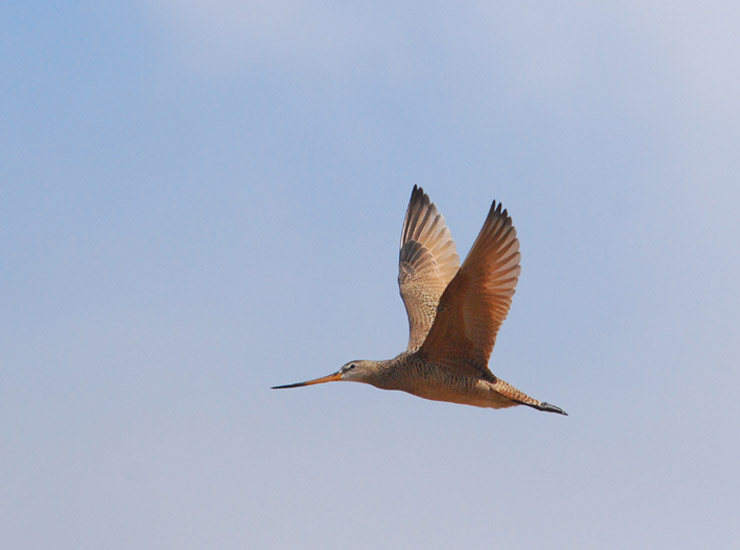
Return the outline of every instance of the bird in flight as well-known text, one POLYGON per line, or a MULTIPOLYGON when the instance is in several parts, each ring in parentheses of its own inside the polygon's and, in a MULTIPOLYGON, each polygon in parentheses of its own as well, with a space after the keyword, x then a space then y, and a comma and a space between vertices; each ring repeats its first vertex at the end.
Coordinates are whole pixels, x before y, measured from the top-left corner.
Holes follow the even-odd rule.
POLYGON ((387 360, 356 360, 348 362, 333 374, 308 381, 278 386, 272 389, 293 388, 334 381, 349 381, 367 383, 381 389, 404 391, 423 398, 497 409, 524 405, 543 411, 568 415, 561 408, 530 397, 493 374, 487 366, 500 327, 507 316, 520 271, 519 243, 511 218, 501 204, 494 201, 482 228, 464 263, 460 266, 454 242, 442 216, 421 187, 414 186, 403 225, 400 246, 398 284, 408 317, 410 333, 407 349, 394 358, 387 360))

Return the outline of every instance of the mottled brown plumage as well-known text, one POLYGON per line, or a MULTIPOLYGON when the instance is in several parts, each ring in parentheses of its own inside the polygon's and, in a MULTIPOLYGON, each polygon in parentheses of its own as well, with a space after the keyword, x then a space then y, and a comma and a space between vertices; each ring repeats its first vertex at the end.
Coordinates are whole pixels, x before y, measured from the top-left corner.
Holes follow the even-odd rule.
POLYGON ((432 326, 442 294, 459 269, 459 259, 457 255, 454 242, 442 216, 423 191, 415 188, 410 200, 403 225, 399 258, 399 269, 398 280, 400 292, 406 309, 409 321, 409 350, 420 347, 432 326))
POLYGON ((334 374, 305 382, 274 387, 274 389, 297 387, 332 381, 354 381, 368 383, 382 389, 404 391, 423 398, 493 408, 504 408, 522 404, 544 411, 566 414, 562 409, 532 398, 495 376, 487 366, 499 328, 507 316, 520 271, 519 243, 510 216, 494 201, 483 226, 464 263, 460 266, 454 243, 442 216, 420 187, 414 186, 403 225, 399 258, 399 288, 409 319, 409 341, 407 350, 392 359, 384 361, 350 361, 334 374))

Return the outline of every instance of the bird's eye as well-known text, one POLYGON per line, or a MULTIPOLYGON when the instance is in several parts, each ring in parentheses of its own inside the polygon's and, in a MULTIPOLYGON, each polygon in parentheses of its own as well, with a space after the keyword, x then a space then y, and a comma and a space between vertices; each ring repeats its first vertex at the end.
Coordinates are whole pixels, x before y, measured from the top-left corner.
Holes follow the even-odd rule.
POLYGON ((346 367, 346 370, 351 370, 355 368, 356 366, 355 364, 351 364, 346 367))

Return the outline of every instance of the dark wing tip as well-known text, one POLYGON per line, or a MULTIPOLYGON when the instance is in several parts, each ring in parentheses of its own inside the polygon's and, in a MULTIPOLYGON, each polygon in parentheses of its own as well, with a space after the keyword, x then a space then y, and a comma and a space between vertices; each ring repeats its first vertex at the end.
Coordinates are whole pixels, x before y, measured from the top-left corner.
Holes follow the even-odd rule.
POLYGON ((415 184, 411 194, 404 219, 401 237, 401 246, 410 240, 420 227, 424 225, 428 216, 433 216, 437 214, 436 208, 432 203, 428 195, 424 192, 423 188, 415 184))
POLYGON ((505 218, 509 218, 508 211, 503 207, 502 203, 495 200, 493 200, 488 216, 496 215, 505 218))
POLYGON ((414 202, 419 200, 423 200, 424 197, 427 196, 422 187, 416 184, 414 184, 410 198, 410 202, 414 202))
POLYGON ((428 196, 422 187, 415 184, 413 188, 412 193, 410 198, 410 202, 431 202, 428 196))

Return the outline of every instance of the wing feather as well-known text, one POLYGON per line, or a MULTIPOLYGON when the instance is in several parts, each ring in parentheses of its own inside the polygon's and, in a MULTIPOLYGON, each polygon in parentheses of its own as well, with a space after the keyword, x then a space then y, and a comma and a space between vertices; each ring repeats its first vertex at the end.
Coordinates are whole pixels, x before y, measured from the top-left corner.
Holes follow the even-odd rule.
POLYGON ((459 262, 454 243, 443 217, 421 187, 414 186, 405 217, 400 244, 398 281, 400 292, 409 318, 409 350, 418 348, 426 337, 434 321, 439 300, 444 290, 459 268, 459 262))
POLYGON ((433 325, 420 350, 431 361, 455 370, 492 376, 487 364, 500 327, 507 316, 520 271, 519 242, 511 219, 506 210, 494 201, 484 224, 465 261, 440 298, 438 309, 433 325))

